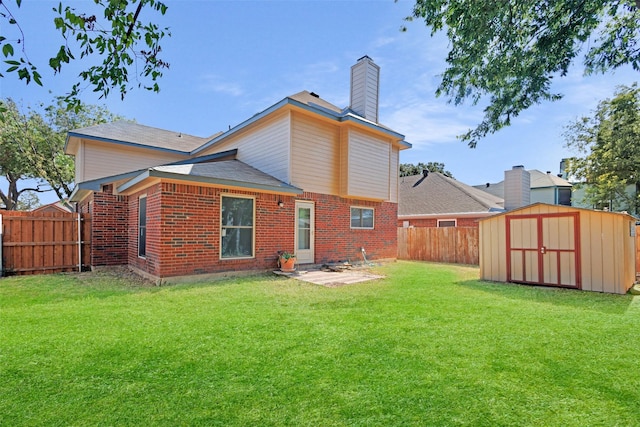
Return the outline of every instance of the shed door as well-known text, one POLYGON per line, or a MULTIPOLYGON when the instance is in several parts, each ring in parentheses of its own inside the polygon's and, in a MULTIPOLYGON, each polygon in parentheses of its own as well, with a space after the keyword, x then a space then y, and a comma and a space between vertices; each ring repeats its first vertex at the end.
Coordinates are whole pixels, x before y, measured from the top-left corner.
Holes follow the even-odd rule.
POLYGON ((571 213, 540 214, 534 215, 511 215, 506 217, 507 255, 507 280, 513 282, 568 287, 581 288, 580 264, 579 215, 576 211, 571 213))

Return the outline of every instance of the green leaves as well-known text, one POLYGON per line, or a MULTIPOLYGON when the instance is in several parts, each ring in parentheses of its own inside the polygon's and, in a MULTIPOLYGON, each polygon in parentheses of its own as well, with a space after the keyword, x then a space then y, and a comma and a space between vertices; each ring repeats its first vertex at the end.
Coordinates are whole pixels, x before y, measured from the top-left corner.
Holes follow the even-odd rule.
MULTIPOLYGON (((162 50, 160 44, 164 37, 170 36, 169 28, 161 28, 152 22, 142 22, 140 18, 142 10, 146 9, 164 15, 168 9, 164 3, 154 0, 94 0, 95 5, 103 10, 102 18, 97 14, 83 13, 70 6, 66 6, 61 2, 52 10, 57 14, 53 20, 53 26, 60 34, 63 41, 55 55, 49 57, 48 64, 55 74, 61 73, 64 65, 76 59, 78 52, 80 59, 92 58, 92 65, 79 73, 79 82, 74 84, 64 98, 70 108, 77 108, 80 104, 78 97, 85 86, 90 87, 102 97, 107 97, 112 89, 116 89, 122 98, 135 87, 139 87, 159 92, 158 80, 163 76, 163 70, 169 68, 169 64, 159 57, 162 50)), ((7 43, 5 36, 0 36, 0 46, 8 67, 5 71, 10 74, 14 73, 27 84, 32 81, 39 85, 43 84, 42 77, 37 68, 27 57, 27 52, 23 49, 18 51, 14 49, 15 43, 7 43)), ((0 1, 0 7, 5 9, 7 13, 0 13, 0 22, 3 18, 10 24, 16 26, 18 36, 17 43, 23 45, 29 34, 23 34, 20 24, 14 17, 10 9, 10 1, 0 1)), ((17 8, 21 6, 21 0, 14 0, 17 8)))
POLYGON ((79 104, 70 110, 64 98, 56 98, 55 103, 44 108, 44 113, 30 108, 21 108, 10 99, 0 101, 0 107, 4 108, 0 125, 0 173, 9 184, 9 189, 4 192, 0 187, 0 199, 9 210, 18 206, 18 198, 26 189, 17 188, 22 178, 36 178, 40 184, 34 191, 55 191, 59 198, 69 197, 72 191, 75 172, 73 158, 63 152, 67 131, 122 119, 122 117, 113 114, 103 107, 79 104))
POLYGON ((450 50, 446 58, 447 66, 435 94, 447 96, 456 106, 468 100, 473 104, 486 103, 483 121, 460 137, 473 148, 485 136, 511 124, 512 119, 533 105, 560 99, 562 95, 552 90, 553 78, 565 76, 587 41, 592 44, 585 58, 586 72, 602 72, 629 63, 640 70, 638 38, 639 15, 634 4, 625 0, 546 0, 537 2, 478 0, 417 0, 410 20, 422 18, 433 34, 445 30, 450 41, 450 50), (600 34, 593 44, 591 35, 600 30, 600 34))
MULTIPOLYGON (((14 50, 12 45, 7 43, 2 46, 2 50, 3 54, 5 57, 9 57, 14 55, 14 50)), ((0 41, 4 41, 4 37, 3 37, 0 41)))
POLYGON ((624 210, 638 214, 640 209, 636 195, 640 186, 640 147, 637 142, 640 138, 640 90, 635 83, 632 87, 625 86, 619 87, 613 98, 602 101, 590 117, 582 117, 566 127, 564 135, 567 147, 573 149, 577 155, 569 161, 568 173, 585 184, 585 202, 596 207, 606 207, 613 210, 624 210))

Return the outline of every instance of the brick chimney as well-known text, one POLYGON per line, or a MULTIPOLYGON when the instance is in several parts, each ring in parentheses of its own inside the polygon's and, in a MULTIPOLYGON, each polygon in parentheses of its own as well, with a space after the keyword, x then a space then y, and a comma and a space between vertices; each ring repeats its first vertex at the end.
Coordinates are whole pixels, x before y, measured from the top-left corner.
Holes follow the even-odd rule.
POLYGON ((351 83, 350 108, 359 115, 375 123, 378 123, 378 107, 380 67, 374 63, 372 59, 366 55, 357 60, 356 64, 351 67, 351 83))

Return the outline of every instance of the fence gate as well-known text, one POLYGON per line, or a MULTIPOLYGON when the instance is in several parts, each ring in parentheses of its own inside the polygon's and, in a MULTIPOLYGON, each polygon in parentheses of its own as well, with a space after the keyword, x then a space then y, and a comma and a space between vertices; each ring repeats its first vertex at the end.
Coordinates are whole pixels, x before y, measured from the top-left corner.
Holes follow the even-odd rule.
POLYGON ((0 213, 0 275, 42 274, 69 271, 80 271, 90 264, 90 214, 61 213, 15 212, 7 211, 0 213))
POLYGON ((558 286, 564 287, 581 288, 579 213, 574 212, 569 213, 532 214, 524 215, 506 215, 507 267, 507 281, 512 282, 558 286))

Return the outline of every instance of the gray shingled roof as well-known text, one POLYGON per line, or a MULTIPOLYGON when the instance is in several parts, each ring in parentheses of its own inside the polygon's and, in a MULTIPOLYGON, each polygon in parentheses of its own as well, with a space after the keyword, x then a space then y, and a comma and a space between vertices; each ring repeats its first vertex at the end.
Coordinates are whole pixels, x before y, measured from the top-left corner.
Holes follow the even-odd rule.
POLYGON ((315 96, 306 90, 287 97, 307 105, 311 105, 314 104, 319 106, 333 111, 338 113, 342 113, 342 109, 326 101, 318 96, 315 96))
POLYGON ((166 165, 149 168, 119 187, 119 191, 125 191, 150 177, 156 177, 182 180, 193 182, 214 184, 272 191, 298 194, 302 193, 302 189, 297 188, 240 161, 236 160, 226 160, 214 162, 190 164, 166 165))
POLYGON ((504 200, 438 173, 430 172, 427 177, 417 175, 400 178, 398 215, 413 215, 459 213, 491 212, 503 210, 504 200))
POLYGON ((530 176, 530 188, 560 187, 570 187, 573 185, 568 181, 551 173, 545 173, 535 169, 533 170, 529 170, 530 176))
POLYGON ((184 152, 188 153, 208 141, 210 137, 204 138, 190 135, 178 132, 165 130, 142 125, 127 121, 117 121, 69 131, 69 135, 81 137, 85 136, 98 139, 151 147, 184 152))

